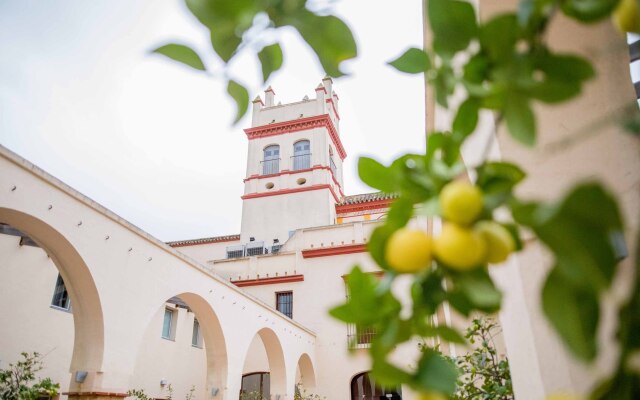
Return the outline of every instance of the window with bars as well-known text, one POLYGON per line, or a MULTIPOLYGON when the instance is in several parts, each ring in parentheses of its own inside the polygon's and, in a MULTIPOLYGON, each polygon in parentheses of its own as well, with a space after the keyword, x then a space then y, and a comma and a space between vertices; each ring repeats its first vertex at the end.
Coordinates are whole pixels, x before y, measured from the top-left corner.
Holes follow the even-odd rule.
POLYGON ((53 296, 51 304, 54 307, 66 310, 70 310, 71 307, 69 294, 66 288, 63 280, 60 274, 58 274, 53 296))
POLYGON ((292 318, 293 294, 290 290, 289 292, 282 292, 276 293, 276 309, 280 312, 287 316, 287 317, 292 318))

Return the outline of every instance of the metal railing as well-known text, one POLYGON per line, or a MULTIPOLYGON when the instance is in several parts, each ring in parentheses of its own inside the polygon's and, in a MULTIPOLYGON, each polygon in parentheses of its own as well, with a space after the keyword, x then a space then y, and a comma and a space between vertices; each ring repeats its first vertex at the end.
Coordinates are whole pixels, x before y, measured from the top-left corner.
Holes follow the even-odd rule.
POLYGON ((348 330, 347 334, 348 344, 349 348, 353 349, 362 348, 368 348, 373 339, 376 334, 375 330, 372 328, 361 328, 354 324, 348 324, 348 330))
POLYGON ((330 167, 334 177, 337 181, 338 177, 337 172, 337 167, 333 160, 333 158, 330 158, 330 167))
POLYGON ((280 172, 279 165, 280 158, 277 159, 265 160, 261 161, 262 168, 262 175, 265 175, 276 174, 280 172))
POLYGON ((311 167, 311 153, 307 153, 309 154, 305 154, 295 155, 291 157, 292 161, 292 170, 296 171, 297 170, 307 169, 311 167))

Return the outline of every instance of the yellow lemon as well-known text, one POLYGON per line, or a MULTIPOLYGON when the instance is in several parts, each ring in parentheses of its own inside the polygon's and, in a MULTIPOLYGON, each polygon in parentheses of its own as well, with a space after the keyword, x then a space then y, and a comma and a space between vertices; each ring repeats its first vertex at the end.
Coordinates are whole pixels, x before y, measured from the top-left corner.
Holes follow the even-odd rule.
POLYGON ((422 394, 421 392, 419 399, 422 400, 448 400, 449 398, 445 395, 439 392, 423 392, 422 394))
POLYGON ((469 183, 461 181, 453 181, 445 186, 440 193, 439 200, 442 212, 444 218, 452 222, 465 225, 472 224, 482 211, 483 205, 483 196, 481 191, 475 186, 469 183))
POLYGON ((639 0, 621 0, 612 14, 612 20, 620 32, 631 32, 640 33, 640 9, 639 0))
POLYGON ((451 223, 445 223, 439 236, 434 239, 434 253, 439 260, 451 268, 462 271, 471 269, 482 264, 484 260, 486 252, 486 245, 480 234, 470 229, 451 223))
POLYGON ((478 232, 485 242, 487 250, 486 255, 486 261, 490 263, 499 263, 505 261, 508 257, 510 253, 514 251, 515 247, 515 242, 509 231, 503 226, 493 221, 479 221, 473 228, 478 232))
POLYGON ((403 228, 394 232, 387 242, 385 249, 385 257, 388 264, 398 272, 403 273, 415 273, 424 270, 430 266, 432 255, 432 238, 423 231, 414 229, 403 228))

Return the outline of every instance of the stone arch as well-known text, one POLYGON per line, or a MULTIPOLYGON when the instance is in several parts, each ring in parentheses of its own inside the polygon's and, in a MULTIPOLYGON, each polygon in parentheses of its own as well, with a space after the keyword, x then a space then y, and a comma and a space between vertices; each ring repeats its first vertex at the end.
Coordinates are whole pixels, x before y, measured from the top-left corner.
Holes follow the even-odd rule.
POLYGON ((38 244, 49 256, 57 268, 64 282, 72 302, 74 327, 74 341, 72 359, 69 367, 71 371, 81 371, 96 372, 102 370, 104 351, 104 321, 102 308, 97 288, 89 268, 74 246, 67 239, 64 235, 45 222, 33 216, 14 209, 0 207, 0 222, 8 224, 26 234, 38 244))
MULTIPOLYGON (((270 381, 270 387, 271 397, 275 399, 277 395, 285 395, 290 392, 293 388, 287 388, 287 379, 285 358, 280 339, 272 329, 265 327, 257 332, 252 338, 259 337, 263 344, 267 357, 269 367, 270 381)), ((249 354, 247 349, 244 359, 246 361, 249 354)))
POLYGON ((303 388, 311 392, 315 391, 316 385, 316 381, 315 370, 312 362, 310 357, 307 353, 303 353, 299 358, 297 364, 297 368, 300 376, 296 376, 296 383, 300 383, 303 388))
MULTIPOLYGON (((144 339, 139 347, 131 385, 137 387, 141 386, 153 396, 163 396, 167 393, 155 393, 168 388, 158 386, 158 380, 162 378, 167 380, 167 384, 172 384, 173 389, 177 390, 175 397, 179 398, 184 396, 180 393, 180 389, 189 390, 192 385, 197 386, 197 397, 210 398, 212 392, 220 393, 226 385, 228 370, 227 348, 225 338, 219 318, 210 303, 200 295, 192 292, 182 292, 161 301, 153 315, 149 315, 145 324, 146 328, 144 339), (162 325, 154 326, 154 318, 166 308, 166 304, 174 301, 179 298, 181 306, 177 306, 175 310, 182 309, 183 317, 187 307, 186 315, 192 314, 197 319, 203 344, 205 367, 204 381, 194 373, 199 370, 196 365, 183 366, 190 369, 189 374, 178 374, 181 381, 189 383, 183 388, 174 386, 176 377, 168 374, 179 371, 179 364, 163 365, 157 365, 155 344, 152 340, 162 341, 162 325), (148 368, 160 367, 157 371, 160 375, 149 378, 148 368), (205 386, 200 388, 200 384, 194 385, 194 381, 201 383, 205 386)), ((186 345, 191 347, 193 330, 177 332, 181 339, 179 343, 175 336, 171 338, 173 346, 186 345)), ((179 361, 184 363, 191 350, 166 352, 167 357, 175 357, 176 353, 185 358, 178 357, 179 361)), ((184 328, 193 329, 194 325, 187 325, 183 319, 183 324, 178 329, 184 328)), ((173 325, 178 321, 174 320, 173 325)))

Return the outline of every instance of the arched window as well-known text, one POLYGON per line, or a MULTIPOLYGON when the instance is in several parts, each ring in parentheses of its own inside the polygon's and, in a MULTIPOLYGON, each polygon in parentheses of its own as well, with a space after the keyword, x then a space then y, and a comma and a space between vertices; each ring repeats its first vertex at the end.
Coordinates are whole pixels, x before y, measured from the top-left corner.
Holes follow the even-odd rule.
POLYGON ((370 377, 368 371, 354 376, 351 382, 351 400, 373 400, 384 399, 401 400, 401 388, 382 388, 377 386, 374 379, 370 377))
POLYGON ((294 144, 293 166, 293 170, 297 170, 306 169, 310 168, 310 159, 311 155, 310 148, 310 142, 307 140, 302 140, 295 143, 294 144))
POLYGON ((243 375, 242 380, 240 396, 241 400, 249 399, 270 398, 270 374, 267 372, 257 372, 243 375), (261 398, 258 394, 262 394, 261 398))
POLYGON ((271 145, 263 149, 264 156, 262 162, 262 174, 264 175, 275 174, 279 172, 279 167, 280 153, 278 145, 271 145))

